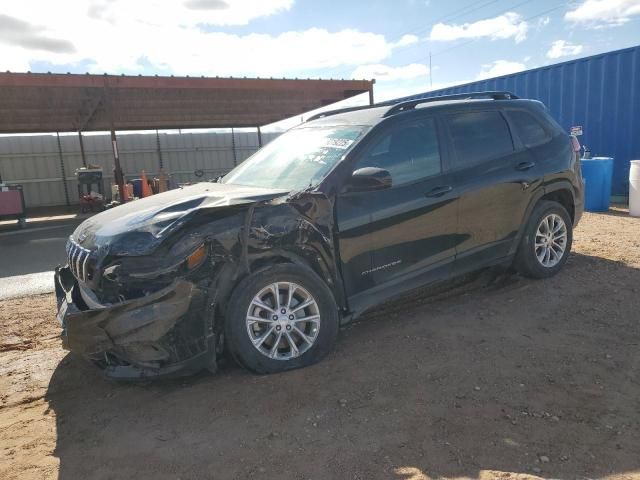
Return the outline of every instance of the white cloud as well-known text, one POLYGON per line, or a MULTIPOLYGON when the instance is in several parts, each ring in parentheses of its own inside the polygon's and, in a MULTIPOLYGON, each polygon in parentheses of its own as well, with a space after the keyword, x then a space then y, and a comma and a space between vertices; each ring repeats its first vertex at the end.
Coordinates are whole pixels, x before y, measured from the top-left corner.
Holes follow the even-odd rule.
POLYGON ((540 30, 545 27, 550 23, 550 18, 549 16, 545 16, 540 18, 539 18, 536 26, 538 30, 540 30))
POLYGON ((415 35, 410 34, 406 34, 401 37, 401 39, 394 43, 394 46, 398 47, 402 47, 414 44, 418 42, 419 38, 415 35))
POLYGON ((527 22, 523 20, 520 15, 514 12, 508 12, 497 17, 486 19, 471 23, 465 23, 460 25, 439 23, 433 26, 430 34, 429 39, 435 41, 451 41, 461 39, 475 39, 479 38, 502 39, 514 38, 515 42, 518 43, 526 39, 528 28, 527 22))
POLYGON ((557 40, 552 43, 551 48, 547 51, 546 56, 551 59, 557 59, 562 57, 578 55, 583 51, 583 45, 572 44, 564 40, 557 40))
POLYGON ((526 66, 522 63, 504 60, 497 60, 489 64, 482 65, 482 69, 476 77, 476 80, 481 80, 519 72, 525 70, 526 66))
POLYGON ((257 17, 276 14, 291 7, 293 0, 185 0, 172 2, 156 0, 67 0, 64 9, 49 0, 23 0, 4 4, 0 20, 0 70, 25 71, 35 62, 47 62, 57 65, 79 65, 93 73, 139 73, 146 67, 154 71, 179 75, 210 75, 285 76, 300 71, 378 63, 390 56, 394 48, 406 46, 419 41, 414 35, 406 35, 393 44, 382 35, 350 29, 332 32, 318 28, 284 32, 278 35, 252 33, 240 35, 217 31, 215 25, 245 24, 257 17))
POLYGON ((571 10, 566 12, 564 19, 575 24, 582 24, 596 28, 611 26, 618 26, 628 22, 634 16, 640 14, 640 0, 585 0, 571 10))
POLYGON ((14 48, 10 48, 0 45, 0 71, 4 71, 23 72, 29 70, 29 64, 23 55, 14 48))
POLYGON ((391 81, 403 79, 411 79, 421 77, 428 78, 429 70, 425 64, 413 63, 405 66, 393 67, 382 64, 374 64, 362 65, 355 69, 351 76, 353 79, 375 79, 378 81, 391 81))
MULTIPOLYGON (((279 13, 290 9, 294 2, 293 0, 176 0, 172 1, 162 0, 68 0, 64 3, 74 3, 76 8, 91 18, 118 24, 124 23, 129 19, 141 20, 145 23, 158 26, 189 25, 245 25, 254 19, 279 13)), ((45 0, 28 0, 21 2, 27 5, 37 3, 52 3, 45 0)), ((71 6, 67 6, 62 13, 67 14, 71 10, 71 6)))

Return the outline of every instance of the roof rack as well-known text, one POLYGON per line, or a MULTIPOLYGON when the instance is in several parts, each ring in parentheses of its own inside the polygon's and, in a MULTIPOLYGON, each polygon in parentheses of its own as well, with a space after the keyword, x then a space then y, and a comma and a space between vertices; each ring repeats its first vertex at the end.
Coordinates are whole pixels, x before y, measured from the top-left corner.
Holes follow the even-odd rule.
POLYGON ((483 92, 475 92, 447 95, 404 101, 396 104, 385 113, 384 117, 388 117, 397 113, 413 109, 420 104, 439 101, 460 100, 485 99, 502 100, 518 99, 519 97, 512 93, 507 91, 487 91, 483 92))
POLYGON ((505 91, 485 91, 483 92, 475 92, 447 95, 425 98, 403 101, 394 104, 393 100, 378 103, 370 105, 357 106, 325 111, 316 114, 308 118, 305 123, 315 120, 343 113, 387 106, 392 106, 383 116, 388 117, 397 113, 413 109, 420 104, 439 101, 458 100, 484 99, 503 100, 517 99, 520 98, 511 92, 505 91))
POLYGON ((366 105, 350 107, 347 107, 339 109, 324 111, 316 114, 308 118, 305 123, 322 118, 327 117, 338 114, 367 109, 383 106, 382 104, 374 104, 372 105, 366 105))

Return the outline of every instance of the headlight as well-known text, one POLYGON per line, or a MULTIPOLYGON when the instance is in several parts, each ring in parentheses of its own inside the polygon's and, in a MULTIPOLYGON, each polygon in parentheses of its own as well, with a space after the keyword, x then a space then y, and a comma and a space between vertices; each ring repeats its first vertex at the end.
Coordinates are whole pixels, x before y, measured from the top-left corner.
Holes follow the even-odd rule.
POLYGON ((198 247, 195 251, 188 256, 186 260, 187 268, 191 270, 199 266, 203 263, 207 256, 207 249, 206 244, 202 244, 202 245, 198 247))

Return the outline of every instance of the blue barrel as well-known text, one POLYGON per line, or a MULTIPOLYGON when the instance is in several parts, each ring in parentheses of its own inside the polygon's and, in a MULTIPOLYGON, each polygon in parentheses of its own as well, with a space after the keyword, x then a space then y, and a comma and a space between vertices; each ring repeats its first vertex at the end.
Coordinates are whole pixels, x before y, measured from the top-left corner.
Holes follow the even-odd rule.
POLYGON ((138 198, 142 198, 142 180, 138 178, 134 179, 130 179, 128 183, 131 183, 133 186, 133 195, 138 198))
POLYGON ((581 159, 582 175, 585 180, 585 210, 591 212, 601 212, 609 210, 614 159, 609 157, 595 157, 590 159, 581 159))

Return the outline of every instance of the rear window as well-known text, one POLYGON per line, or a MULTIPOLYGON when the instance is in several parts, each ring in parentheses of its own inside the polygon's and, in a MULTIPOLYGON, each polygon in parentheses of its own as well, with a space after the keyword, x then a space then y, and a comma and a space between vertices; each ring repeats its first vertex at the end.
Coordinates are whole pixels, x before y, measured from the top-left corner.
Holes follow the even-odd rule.
POLYGON ((518 134, 525 146, 532 147, 546 142, 550 137, 541 124, 534 116, 527 112, 522 110, 509 110, 508 114, 518 134))
POLYGON ((499 111, 491 111, 489 112, 471 112, 453 115, 449 115, 449 126, 456 153, 455 166, 466 166, 506 155, 514 151, 511 135, 506 121, 499 111))

